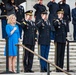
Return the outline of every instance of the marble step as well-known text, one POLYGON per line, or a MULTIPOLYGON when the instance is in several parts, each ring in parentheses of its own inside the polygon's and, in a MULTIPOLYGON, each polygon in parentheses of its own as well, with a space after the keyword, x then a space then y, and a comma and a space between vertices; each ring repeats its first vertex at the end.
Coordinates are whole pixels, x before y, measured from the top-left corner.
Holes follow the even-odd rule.
MULTIPOLYGON (((33 73, 23 73, 15 74, 11 74, 12 75, 47 75, 47 73, 44 73, 37 72, 33 73)), ((51 72, 50 75, 68 75, 66 74, 61 72, 57 73, 55 72, 51 72)), ((69 73, 72 75, 76 75, 76 73, 69 73)), ((7 75, 7 74, 0 74, 1 75, 7 75)), ((9 74, 8 75, 11 75, 9 74)))

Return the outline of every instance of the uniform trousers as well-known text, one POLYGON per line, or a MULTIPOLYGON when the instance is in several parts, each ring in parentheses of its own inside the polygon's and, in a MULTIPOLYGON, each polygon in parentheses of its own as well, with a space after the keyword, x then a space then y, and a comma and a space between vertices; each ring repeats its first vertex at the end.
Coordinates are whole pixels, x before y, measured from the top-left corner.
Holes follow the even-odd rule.
POLYGON ((51 31, 50 36, 51 36, 51 40, 54 40, 55 38, 55 31, 51 31))
MULTIPOLYGON (((56 42, 56 57, 55 62, 56 60, 56 65, 63 69, 64 61, 65 48, 65 43, 62 43, 56 42)), ((58 69, 55 70, 58 72, 60 72, 60 70, 58 69)))
POLYGON ((66 21, 67 25, 66 23, 67 32, 69 32, 69 23, 67 19, 66 21))
MULTIPOLYGON (((30 71, 32 67, 33 61, 33 57, 34 55, 30 52, 26 50, 24 50, 24 57, 23 61, 24 71, 30 71)), ((34 45, 25 45, 25 46, 33 51, 34 51, 34 45)))
POLYGON ((2 38, 6 38, 7 34, 6 35, 6 30, 5 29, 7 24, 7 20, 6 19, 2 19, 1 21, 2 25, 2 38))
POLYGON ((73 35, 75 41, 76 39, 76 24, 73 25, 74 27, 73 35))
MULTIPOLYGON (((50 49, 50 45, 40 45, 40 55, 46 59, 48 59, 49 49, 50 49)), ((47 62, 43 61, 45 60, 40 59, 40 60, 41 72, 43 70, 47 70, 47 62)))

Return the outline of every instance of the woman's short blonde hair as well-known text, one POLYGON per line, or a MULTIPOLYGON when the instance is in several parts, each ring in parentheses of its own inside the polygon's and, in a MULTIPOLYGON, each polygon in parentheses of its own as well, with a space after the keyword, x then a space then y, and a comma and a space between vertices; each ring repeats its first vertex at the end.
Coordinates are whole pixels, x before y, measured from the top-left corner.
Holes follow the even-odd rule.
MULTIPOLYGON (((10 24, 12 23, 12 19, 14 16, 16 20, 16 16, 13 14, 12 14, 8 16, 7 19, 7 23, 10 24)), ((15 22, 15 24, 16 24, 16 23, 15 22)))

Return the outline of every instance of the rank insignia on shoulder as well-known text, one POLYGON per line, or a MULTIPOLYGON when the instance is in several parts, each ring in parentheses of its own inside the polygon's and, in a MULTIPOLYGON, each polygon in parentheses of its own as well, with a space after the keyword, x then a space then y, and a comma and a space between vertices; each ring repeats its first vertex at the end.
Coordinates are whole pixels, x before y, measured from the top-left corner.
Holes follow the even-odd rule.
POLYGON ((26 22, 23 22, 24 25, 26 25, 26 22))

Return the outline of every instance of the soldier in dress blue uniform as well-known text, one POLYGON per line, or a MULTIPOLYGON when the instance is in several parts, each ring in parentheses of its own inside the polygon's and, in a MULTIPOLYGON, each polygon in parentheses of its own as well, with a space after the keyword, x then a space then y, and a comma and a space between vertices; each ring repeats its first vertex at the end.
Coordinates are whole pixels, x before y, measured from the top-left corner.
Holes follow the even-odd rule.
POLYGON ((18 8, 17 12, 16 10, 17 21, 21 23, 23 20, 24 22, 24 7, 21 5, 19 5, 18 8))
POLYGON ((41 18, 41 13, 46 10, 46 8, 43 4, 43 0, 38 0, 38 4, 36 4, 32 7, 36 10, 35 15, 36 18, 35 19, 36 24, 41 18))
MULTIPOLYGON (((19 4, 18 9, 16 12, 17 21, 21 23, 24 21, 24 7, 20 5, 19 4)), ((20 25, 18 25, 19 27, 20 35, 20 39, 22 35, 22 29, 20 25)))
POLYGON ((76 1, 75 4, 75 8, 72 9, 72 23, 74 28, 73 33, 74 40, 76 40, 76 1))
POLYGON ((53 26, 53 20, 57 18, 57 16, 56 11, 59 9, 59 5, 54 1, 56 0, 50 0, 50 1, 47 5, 47 6, 49 9, 49 18, 48 18, 50 22, 52 25, 52 30, 51 35, 51 39, 54 40, 55 32, 55 30, 53 26))
POLYGON ((15 3, 15 0, 8 0, 6 4, 7 16, 8 16, 12 14, 16 15, 16 11, 18 11, 18 8, 15 3))
POLYGON ((50 11, 49 16, 49 20, 51 23, 52 24, 54 19, 58 18, 57 17, 57 14, 56 13, 59 8, 59 5, 54 1, 56 0, 51 0, 47 5, 49 9, 49 13, 50 11))
MULTIPOLYGON (((1 18, 2 28, 2 38, 6 38, 6 33, 5 29, 7 22, 6 17, 1 17, 0 20, 1 18)), ((2 0, 2 3, 0 3, 1 15, 6 15, 7 14, 5 6, 5 4, 2 0)))
MULTIPOLYGON (((51 29, 51 25, 49 21, 48 19, 47 21, 47 11, 44 11, 44 13, 43 11, 41 15, 42 19, 40 19, 38 23, 36 25, 38 28, 39 34, 38 43, 40 46, 40 55, 46 59, 48 59, 48 56, 50 48, 50 35, 51 29)), ((47 64, 44 60, 40 59, 41 72, 47 72, 47 64)))
MULTIPOLYGON (((32 20, 32 12, 34 11, 31 10, 29 10, 25 12, 26 16, 25 14, 26 17, 24 21, 21 26, 22 26, 24 32, 23 39, 23 43, 25 46, 33 51, 34 51, 35 42, 36 38, 35 40, 36 34, 36 28, 35 24, 32 20)), ((34 72, 30 69, 32 69, 33 59, 34 54, 33 56, 33 54, 26 50, 24 50, 24 59, 23 60, 24 72, 34 72)))
MULTIPOLYGON (((63 69, 64 61, 65 48, 66 42, 67 33, 67 29, 66 24, 67 26, 66 21, 63 20, 64 11, 61 9, 60 9, 57 11, 58 17, 55 21, 54 19, 54 24, 53 24, 55 28, 55 38, 54 42, 55 40, 56 50, 56 57, 55 62, 56 60, 56 65, 63 69)), ((56 69, 57 72, 60 72, 60 70, 56 69)))
POLYGON ((64 10, 64 20, 66 20, 67 24, 67 30, 69 33, 69 23, 71 20, 70 11, 70 7, 67 3, 66 5, 66 0, 62 0, 57 4, 59 4, 59 8, 64 10))

